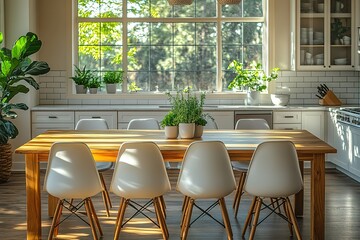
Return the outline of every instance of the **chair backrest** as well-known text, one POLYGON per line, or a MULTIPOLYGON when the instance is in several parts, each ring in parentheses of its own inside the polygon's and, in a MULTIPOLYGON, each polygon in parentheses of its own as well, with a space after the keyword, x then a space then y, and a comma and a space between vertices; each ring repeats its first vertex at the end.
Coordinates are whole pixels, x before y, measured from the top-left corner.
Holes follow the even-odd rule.
POLYGON ((239 119, 236 123, 235 129, 252 129, 256 130, 265 129, 270 129, 270 128, 266 120, 264 119, 252 118, 254 119, 239 119))
POLYGON ((76 130, 104 130, 109 129, 108 126, 108 125, 105 119, 80 119, 77 123, 75 129, 76 130))
POLYGON ((85 143, 77 142, 57 142, 52 145, 50 150, 47 169, 44 182, 44 189, 50 194, 61 199, 65 199, 78 198, 82 199, 96 195, 103 190, 103 189, 95 163, 90 150, 85 143))
POLYGON ((270 197, 282 197, 289 196, 298 192, 302 189, 303 183, 296 150, 294 144, 290 141, 270 141, 259 144, 254 153, 251 160, 244 186, 244 190, 250 194, 255 196, 270 197))
POLYGON ((177 184, 177 189, 185 195, 195 199, 200 198, 221 198, 231 193, 236 188, 236 184, 229 156, 225 145, 220 141, 198 141, 190 144, 185 153, 177 184))
POLYGON ((145 130, 159 130, 160 128, 159 122, 154 118, 145 118, 141 119, 132 119, 129 123, 127 127, 127 130, 134 130, 138 129, 145 130))
POLYGON ((206 115, 205 118, 205 119, 207 122, 207 123, 204 127, 204 129, 216 129, 217 131, 218 127, 218 126, 214 118, 211 117, 206 115))
POLYGON ((138 198, 154 198, 162 195, 171 189, 163 158, 158 146, 152 142, 124 142, 120 148, 110 187, 111 191, 117 195, 127 199, 138 198))

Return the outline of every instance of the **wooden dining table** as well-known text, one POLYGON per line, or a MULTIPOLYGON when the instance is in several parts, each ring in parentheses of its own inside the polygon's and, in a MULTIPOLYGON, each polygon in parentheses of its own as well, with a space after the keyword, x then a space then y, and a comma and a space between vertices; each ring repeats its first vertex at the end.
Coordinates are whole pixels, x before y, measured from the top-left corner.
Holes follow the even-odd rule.
MULTIPOLYGON (((218 140, 224 142, 232 161, 249 161, 258 144, 265 141, 271 141, 288 140, 294 142, 298 155, 300 168, 303 174, 304 165, 304 161, 309 161, 311 168, 311 194, 310 198, 311 223, 310 225, 311 239, 318 240, 325 240, 325 154, 330 153, 336 153, 336 149, 329 145, 325 142, 305 130, 208 130, 204 131, 202 138, 194 139, 166 139, 165 135, 163 130, 106 130, 102 131, 96 130, 81 131, 69 130, 51 130, 39 135, 23 145, 16 149, 16 153, 25 155, 26 194, 27 202, 26 214, 27 218, 27 239, 41 239, 41 207, 40 162, 44 162, 48 161, 48 156, 51 146, 55 142, 83 142, 88 145, 96 161, 115 161, 121 144, 128 141, 150 141, 154 142, 159 146, 165 161, 171 161, 175 162, 182 161, 183 156, 188 146, 194 141, 205 141, 218 140)), ((304 193, 302 189, 295 197, 295 214, 300 217, 303 213, 304 193)), ((48 206, 50 216, 52 213, 57 199, 50 196, 48 206)))

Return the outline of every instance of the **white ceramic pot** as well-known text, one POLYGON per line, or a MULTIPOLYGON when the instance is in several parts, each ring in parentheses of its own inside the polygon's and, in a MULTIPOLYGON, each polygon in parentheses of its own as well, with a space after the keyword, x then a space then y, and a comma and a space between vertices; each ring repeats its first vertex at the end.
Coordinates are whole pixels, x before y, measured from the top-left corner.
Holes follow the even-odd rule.
POLYGON ((97 94, 98 88, 89 88, 89 93, 92 94, 97 94))
POLYGON ((179 134, 180 138, 187 139, 193 138, 194 137, 195 129, 195 123, 180 123, 179 126, 179 134))
POLYGON ((114 94, 116 93, 117 85, 118 84, 106 84, 106 90, 108 94, 114 94))
POLYGON ((165 129, 165 134, 166 138, 171 139, 176 139, 178 136, 179 130, 178 126, 165 126, 164 131, 165 129))
POLYGON ((247 93, 247 104, 250 105, 259 105, 260 101, 260 91, 251 91, 247 93))
POLYGON ((204 127, 200 125, 195 125, 195 129, 194 138, 201 138, 202 136, 204 127))
POLYGON ((83 85, 75 85, 76 89, 76 93, 79 94, 86 94, 87 90, 87 88, 83 85))

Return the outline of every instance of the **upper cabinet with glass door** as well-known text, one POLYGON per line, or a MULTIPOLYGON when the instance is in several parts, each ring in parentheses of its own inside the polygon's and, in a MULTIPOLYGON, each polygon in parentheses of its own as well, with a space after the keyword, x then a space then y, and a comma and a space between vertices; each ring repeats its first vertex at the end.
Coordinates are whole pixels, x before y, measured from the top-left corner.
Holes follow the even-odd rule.
POLYGON ((354 0, 299 0, 297 6, 297 26, 297 70, 354 70, 354 55, 352 39, 353 25, 353 15, 354 0))

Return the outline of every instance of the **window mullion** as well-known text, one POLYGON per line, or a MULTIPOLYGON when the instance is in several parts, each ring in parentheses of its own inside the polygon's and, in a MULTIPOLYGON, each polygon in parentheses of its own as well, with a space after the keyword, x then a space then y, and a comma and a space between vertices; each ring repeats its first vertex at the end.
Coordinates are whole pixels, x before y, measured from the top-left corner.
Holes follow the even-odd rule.
POLYGON ((123 1, 122 9, 123 13, 122 24, 122 67, 124 72, 123 73, 125 77, 124 79, 123 77, 122 90, 123 93, 127 91, 128 77, 128 60, 127 56, 128 48, 127 42, 128 36, 127 37, 128 27, 127 8, 127 1, 123 1))

